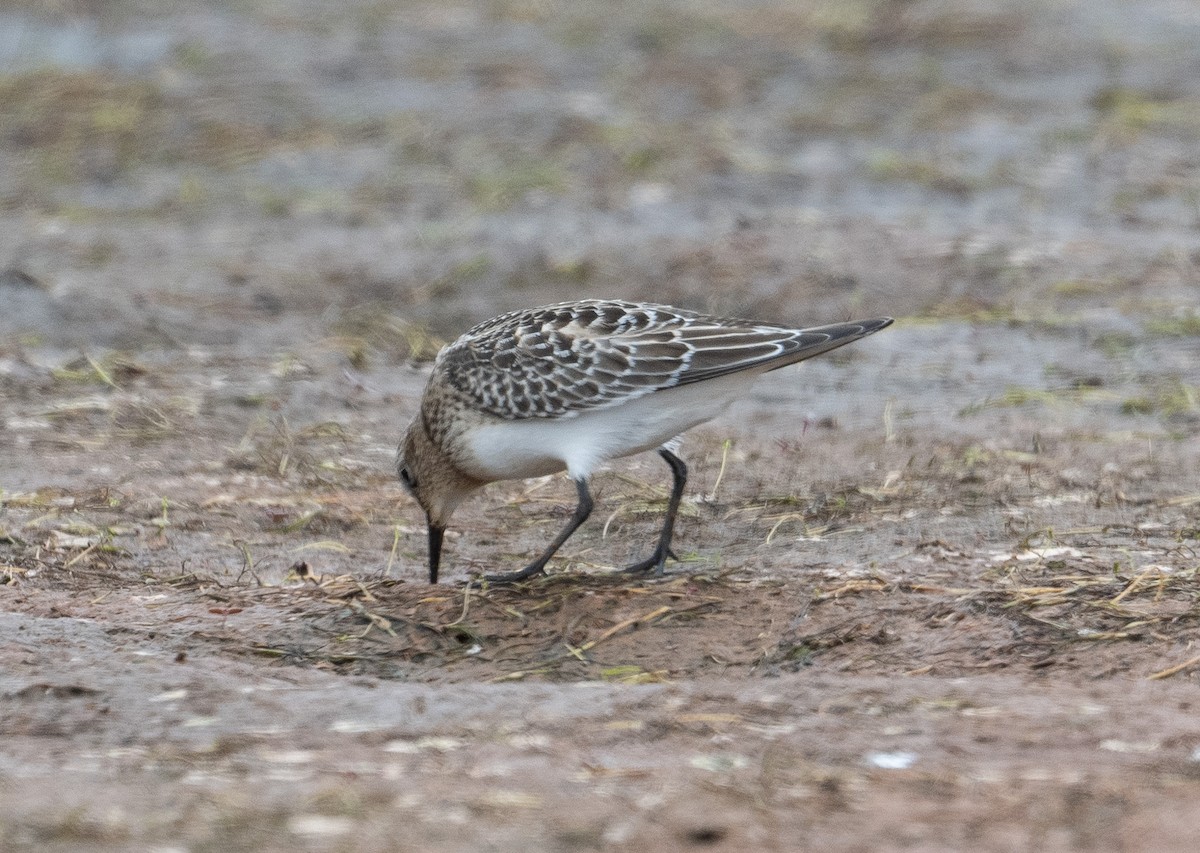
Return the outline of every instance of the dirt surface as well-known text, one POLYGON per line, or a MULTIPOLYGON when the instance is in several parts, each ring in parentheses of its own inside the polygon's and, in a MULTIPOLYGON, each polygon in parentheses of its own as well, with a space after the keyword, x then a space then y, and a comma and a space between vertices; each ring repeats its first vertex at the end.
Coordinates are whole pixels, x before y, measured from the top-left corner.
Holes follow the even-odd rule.
POLYGON ((979 850, 1193 850, 1200 842, 1200 16, 1190 3, 760 2, 190 3, 0 3, 0 846, 6 850, 979 850), (425 584, 424 527, 390 469, 437 345, 500 310, 584 296, 620 296, 803 325, 889 313, 897 325, 830 356, 762 380, 723 418, 691 433, 682 450, 692 474, 667 577, 642 581, 611 573, 649 549, 665 506, 668 471, 653 454, 615 463, 595 481, 596 511, 543 578, 514 588, 466 589, 469 576, 519 567, 569 518, 575 492, 562 477, 494 485, 458 512, 439 586, 425 584))

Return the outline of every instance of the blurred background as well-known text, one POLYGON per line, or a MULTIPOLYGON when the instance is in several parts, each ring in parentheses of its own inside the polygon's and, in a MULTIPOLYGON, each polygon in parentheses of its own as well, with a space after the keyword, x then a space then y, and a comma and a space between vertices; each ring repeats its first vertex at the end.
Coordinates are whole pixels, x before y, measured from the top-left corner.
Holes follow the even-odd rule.
POLYGON ((2 345, 269 347, 322 340, 359 364, 428 355, 429 345, 501 310, 587 295, 654 299, 700 309, 800 323, 835 321, 859 313, 1068 329, 1084 321, 1103 347, 1121 349, 1148 327, 1157 336, 1196 336, 1200 231, 1200 4, 1183 0, 995 3, 970 0, 712 0, 407 2, 403 0, 184 2, 166 0, 0 1, 0 285, 2 345))

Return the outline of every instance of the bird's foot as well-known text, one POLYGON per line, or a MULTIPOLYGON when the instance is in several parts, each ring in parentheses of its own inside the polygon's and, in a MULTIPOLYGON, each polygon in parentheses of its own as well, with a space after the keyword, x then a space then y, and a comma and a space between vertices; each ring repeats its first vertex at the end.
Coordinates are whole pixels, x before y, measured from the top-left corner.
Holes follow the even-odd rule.
POLYGON ((544 566, 536 563, 514 572, 485 575, 471 582, 470 587, 479 589, 483 584, 498 585, 512 584, 545 574, 544 566))
POLYGON ((679 560, 678 556, 669 548, 664 552, 657 549, 651 556, 644 560, 624 568, 619 571, 626 574, 645 574, 653 570, 652 574, 655 578, 663 576, 665 563, 668 557, 677 561, 679 560))

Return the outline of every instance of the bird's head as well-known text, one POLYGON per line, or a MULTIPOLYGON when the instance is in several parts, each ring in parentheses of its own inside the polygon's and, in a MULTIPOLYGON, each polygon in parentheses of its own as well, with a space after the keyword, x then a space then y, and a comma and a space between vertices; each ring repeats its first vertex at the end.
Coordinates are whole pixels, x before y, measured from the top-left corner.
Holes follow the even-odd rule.
POLYGON ((463 474, 428 434, 424 418, 418 415, 409 426, 399 448, 397 462, 397 472, 400 480, 425 513, 428 527, 430 583, 437 583, 443 537, 450 518, 459 504, 482 484, 463 474))

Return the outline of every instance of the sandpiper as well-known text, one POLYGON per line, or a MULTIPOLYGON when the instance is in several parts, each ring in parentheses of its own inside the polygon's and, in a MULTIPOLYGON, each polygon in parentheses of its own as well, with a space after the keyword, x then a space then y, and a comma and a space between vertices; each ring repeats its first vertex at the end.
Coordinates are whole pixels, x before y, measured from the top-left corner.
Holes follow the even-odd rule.
POLYGON ((476 326, 439 352, 417 413, 400 444, 396 472, 427 516, 430 583, 437 583, 444 531, 455 509, 467 497, 491 481, 537 477, 565 470, 577 486, 578 502, 571 519, 540 556, 520 571, 484 576, 483 580, 498 583, 519 581, 543 572, 550 558, 589 516, 594 505, 588 487, 590 475, 603 462, 656 448, 672 471, 673 483, 665 519, 652 555, 624 571, 662 574, 687 476, 686 466, 675 453, 681 433, 718 415, 747 389, 753 376, 811 358, 876 332, 893 322, 884 318, 797 329, 739 319, 724 319, 653 303, 587 299, 508 313, 476 326))

